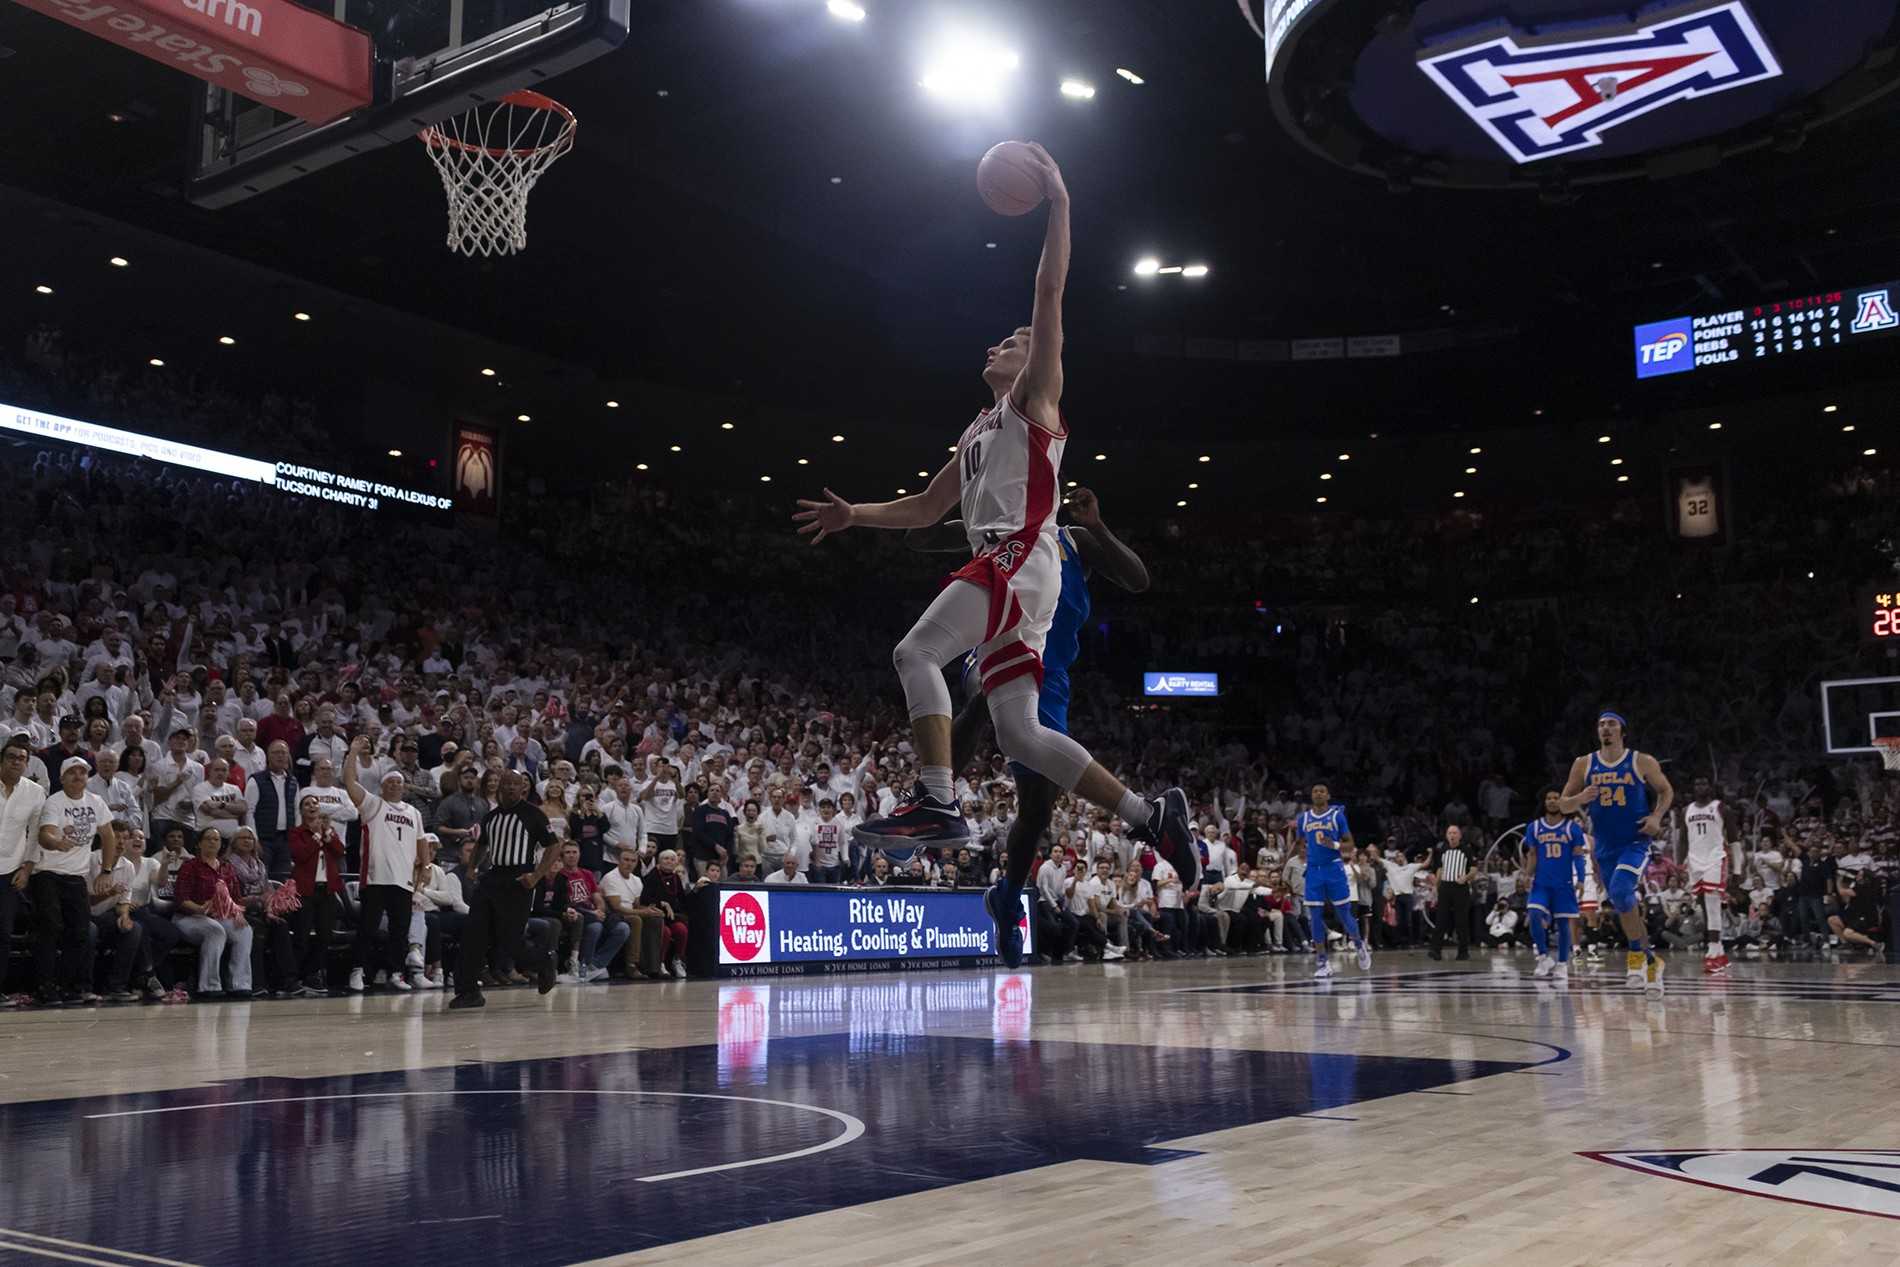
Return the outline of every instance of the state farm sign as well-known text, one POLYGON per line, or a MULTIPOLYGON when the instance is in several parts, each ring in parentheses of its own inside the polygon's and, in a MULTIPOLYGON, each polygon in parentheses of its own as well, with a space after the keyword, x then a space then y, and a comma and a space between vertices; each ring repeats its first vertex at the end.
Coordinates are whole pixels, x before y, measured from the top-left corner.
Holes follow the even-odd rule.
POLYGON ((24 6, 311 123, 326 123, 370 104, 373 96, 370 39, 364 32, 285 0, 16 0, 24 6))

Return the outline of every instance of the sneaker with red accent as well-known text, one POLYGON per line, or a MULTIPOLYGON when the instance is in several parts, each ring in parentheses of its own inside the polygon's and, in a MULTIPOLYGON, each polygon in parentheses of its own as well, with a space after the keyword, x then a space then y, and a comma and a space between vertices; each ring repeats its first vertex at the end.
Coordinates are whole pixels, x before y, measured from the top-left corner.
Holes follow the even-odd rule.
POLYGON ((1152 844, 1158 855, 1172 865, 1179 876, 1184 891, 1195 888, 1200 874, 1199 855, 1190 817, 1188 801, 1182 789, 1175 787, 1148 801, 1153 813, 1148 823, 1139 827, 1131 825, 1127 834, 1131 839, 1152 844))
POLYGON ((1705 957, 1704 964, 1704 973, 1709 976, 1720 975, 1725 975, 1729 972, 1730 962, 1729 958, 1725 953, 1710 957, 1705 957))
POLYGON ((915 785, 888 817, 870 820, 856 826, 853 839, 868 848, 905 848, 913 846, 959 845, 970 840, 970 830, 958 803, 934 797, 920 783, 915 785))

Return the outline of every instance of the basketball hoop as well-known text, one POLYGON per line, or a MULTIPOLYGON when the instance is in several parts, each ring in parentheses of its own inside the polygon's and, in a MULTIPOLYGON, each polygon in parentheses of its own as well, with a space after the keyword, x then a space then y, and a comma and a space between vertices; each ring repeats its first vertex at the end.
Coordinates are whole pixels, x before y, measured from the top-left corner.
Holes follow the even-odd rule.
POLYGON ((545 95, 529 90, 519 90, 419 132, 444 183, 448 214, 447 247, 467 256, 509 254, 525 248, 528 195, 542 174, 573 147, 578 120, 570 110, 545 95))
POLYGON ((1876 737, 1871 742, 1878 750, 1885 767, 1888 771, 1900 771, 1900 737, 1876 737))

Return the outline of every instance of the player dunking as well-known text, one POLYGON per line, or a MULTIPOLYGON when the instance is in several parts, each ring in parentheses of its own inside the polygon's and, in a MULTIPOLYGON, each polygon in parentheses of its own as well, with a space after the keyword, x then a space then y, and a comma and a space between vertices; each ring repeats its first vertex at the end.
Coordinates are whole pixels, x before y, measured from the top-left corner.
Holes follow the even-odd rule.
POLYGON ((1317 979, 1334 976, 1327 951, 1327 932, 1324 920, 1324 908, 1330 901, 1345 933, 1355 946, 1358 966, 1364 971, 1371 967, 1371 952, 1352 910, 1351 888, 1343 856, 1352 856, 1357 851, 1343 806, 1331 804, 1329 787, 1322 783, 1311 788, 1311 808, 1297 816, 1296 829, 1305 842, 1306 860, 1304 902, 1311 925, 1318 963, 1314 975, 1317 979))
POLYGON ((1031 146, 1050 208, 1030 323, 988 350, 983 377, 995 400, 965 430, 952 457, 922 493, 886 503, 851 504, 827 488, 823 501, 800 500, 795 519, 815 543, 853 526, 918 529, 936 524, 959 502, 972 560, 956 572, 894 651, 894 662, 905 693, 921 777, 891 816, 861 824, 856 833, 869 844, 958 845, 969 838, 952 782, 951 702, 943 667, 976 647, 979 679, 1002 752, 1022 766, 1124 819, 1136 839, 1149 840, 1190 885, 1198 873, 1185 795, 1177 787, 1150 801, 1131 792, 1069 737, 1044 725, 1037 715, 1043 648, 1060 592, 1060 552, 1055 522, 1061 457, 1069 431, 1059 409, 1062 392, 1062 300, 1070 254, 1069 196, 1057 165, 1040 146, 1031 146))
POLYGON ((1626 966, 1626 984, 1662 993, 1664 961, 1646 941, 1647 931, 1641 907, 1641 882, 1649 851, 1648 839, 1662 834, 1662 822, 1673 802, 1675 792, 1654 758, 1625 747, 1626 720, 1614 710, 1603 710, 1597 722, 1599 750, 1574 760, 1559 805, 1563 813, 1587 810, 1591 823, 1595 855, 1610 905, 1617 914, 1629 945, 1626 966))
POLYGON ((1528 823, 1523 830, 1523 868, 1527 875, 1527 904, 1532 942, 1537 954, 1534 977, 1551 977, 1559 984, 1568 984, 1574 922, 1579 911, 1577 890, 1585 878, 1585 837, 1580 823, 1562 813, 1557 791, 1545 792, 1543 816, 1528 823), (1553 960, 1549 946, 1550 925, 1554 919, 1557 925, 1557 953, 1553 960))
POLYGON ((1729 841, 1734 838, 1729 811, 1714 795, 1711 780, 1704 775, 1694 779, 1692 800, 1682 813, 1686 841, 1689 879, 1704 907, 1707 924, 1704 975, 1725 975, 1730 965, 1722 940, 1722 905, 1727 886, 1729 867, 1729 841))
MULTIPOLYGON (((1140 557, 1117 537, 1102 520, 1097 499, 1090 489, 1076 489, 1066 500, 1074 524, 1057 530, 1061 571, 1060 592, 1043 654, 1044 675, 1039 693, 1038 718, 1048 728, 1068 735, 1069 670, 1080 652, 1080 631, 1091 615, 1088 574, 1098 571, 1131 593, 1148 589, 1150 576, 1140 557)), ((986 904, 1000 931, 1000 953, 1007 967, 1014 969, 1021 963, 1020 907, 1011 904, 1027 880, 1038 841, 1050 826, 1056 798, 1055 786, 1037 773, 1017 766, 1018 814, 1007 835, 1005 877, 986 894, 986 904)), ((952 770, 963 769, 970 759, 989 713, 980 692, 972 684, 978 673, 975 653, 965 660, 964 681, 969 698, 952 725, 952 770)), ((907 533, 907 542, 917 549, 944 552, 967 549, 962 522, 952 520, 930 530, 907 533)))

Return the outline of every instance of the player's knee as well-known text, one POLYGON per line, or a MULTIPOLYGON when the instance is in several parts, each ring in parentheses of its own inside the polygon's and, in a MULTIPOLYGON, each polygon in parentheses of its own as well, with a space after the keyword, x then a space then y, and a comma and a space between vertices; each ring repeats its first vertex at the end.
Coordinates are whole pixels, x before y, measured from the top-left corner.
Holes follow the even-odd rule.
POLYGON ((1606 888, 1606 894, 1613 909, 1620 915, 1626 914, 1635 909, 1638 897, 1637 888, 1637 877, 1631 872, 1619 868, 1612 876, 1606 888))

